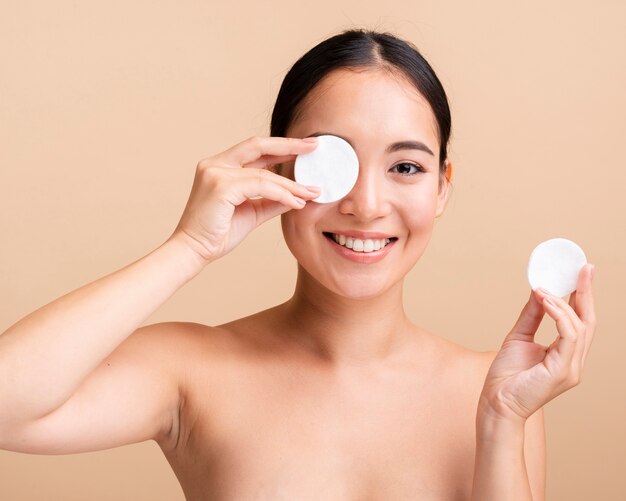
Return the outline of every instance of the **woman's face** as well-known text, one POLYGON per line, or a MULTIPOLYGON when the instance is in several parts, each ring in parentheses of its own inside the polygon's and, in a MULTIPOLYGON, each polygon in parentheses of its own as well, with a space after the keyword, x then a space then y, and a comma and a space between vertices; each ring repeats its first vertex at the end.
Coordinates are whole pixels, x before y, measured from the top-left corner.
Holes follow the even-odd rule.
MULTIPOLYGON (((288 130, 288 137, 306 137, 317 133, 334 134, 347 140, 355 150, 359 161, 359 175, 353 190, 338 202, 319 204, 311 201, 302 209, 289 211, 281 216, 283 234, 289 249, 306 272, 325 287, 342 296, 356 298, 372 297, 382 293, 404 277, 423 253, 430 239, 435 220, 443 211, 448 195, 448 181, 444 177, 440 188, 437 125, 430 106, 413 85, 401 78, 378 70, 359 71, 335 70, 321 80, 304 101, 302 111, 288 130), (379 233, 397 238, 383 253, 383 258, 374 259, 365 252, 355 252, 339 245, 324 233, 348 234, 355 231, 379 233), (386 149, 394 143, 407 141, 422 143, 426 149, 404 148, 390 152, 386 149)), ((281 174, 293 179, 294 161, 282 165, 281 174)))

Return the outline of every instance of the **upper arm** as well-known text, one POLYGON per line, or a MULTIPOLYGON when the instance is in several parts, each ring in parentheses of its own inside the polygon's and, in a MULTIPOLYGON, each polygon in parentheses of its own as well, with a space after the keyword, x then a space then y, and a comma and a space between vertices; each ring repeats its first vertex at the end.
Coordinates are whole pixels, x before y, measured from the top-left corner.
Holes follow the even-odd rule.
POLYGON ((152 439, 166 442, 172 439, 178 424, 178 411, 180 399, 179 380, 171 352, 174 337, 177 333, 175 323, 162 323, 142 327, 136 330, 117 347, 81 384, 73 395, 61 406, 43 417, 24 424, 9 437, 5 437, 2 448, 7 450, 35 454, 65 454, 101 450, 152 439))
POLYGON ((527 419, 525 426, 524 454, 529 482, 533 501, 545 501, 546 472, 546 446, 543 408, 540 408, 527 419))

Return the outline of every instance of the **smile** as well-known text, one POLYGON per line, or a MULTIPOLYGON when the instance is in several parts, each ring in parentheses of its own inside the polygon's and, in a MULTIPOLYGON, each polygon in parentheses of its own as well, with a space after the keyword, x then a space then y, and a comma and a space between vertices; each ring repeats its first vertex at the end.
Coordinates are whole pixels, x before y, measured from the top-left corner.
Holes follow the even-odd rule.
POLYGON ((368 253, 379 250, 385 247, 393 241, 398 239, 396 237, 377 239, 360 239, 338 234, 328 232, 324 232, 324 235, 334 240, 338 244, 354 251, 355 252, 361 252, 368 253))
POLYGON ((361 239, 344 235, 327 232, 323 232, 326 239, 337 253, 347 259, 362 264, 371 264, 379 261, 387 255, 394 246, 398 238, 396 237, 369 239, 361 239))

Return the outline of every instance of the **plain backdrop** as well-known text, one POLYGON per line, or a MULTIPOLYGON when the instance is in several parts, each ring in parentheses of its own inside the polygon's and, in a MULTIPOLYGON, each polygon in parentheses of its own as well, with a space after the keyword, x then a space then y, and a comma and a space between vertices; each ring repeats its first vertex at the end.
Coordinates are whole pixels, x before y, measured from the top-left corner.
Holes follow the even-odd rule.
MULTIPOLYGON (((405 281, 405 306, 412 321, 441 336, 478 351, 497 350, 529 297, 526 269, 529 253, 540 241, 557 236, 575 240, 596 266, 595 291, 598 326, 580 385, 546 404, 549 500, 620 500, 626 490, 625 427, 626 420, 623 306, 626 273, 624 119, 626 112, 626 4, 621 1, 399 1, 238 2, 234 1, 4 1, 0 8, 0 333, 34 310, 75 289, 127 265, 155 249, 171 234, 187 201, 197 162, 253 135, 268 135, 271 109, 284 74, 301 55, 322 40, 347 28, 361 27, 388 31, 414 42, 434 68, 447 91, 452 113, 451 158, 455 166, 454 189, 445 214, 438 221, 429 247, 405 281)), ((183 500, 181 487, 155 442, 146 442, 104 451, 64 456, 39 456, 0 451, 0 499, 15 500, 183 500)), ((256 312, 288 299, 293 291, 297 264, 282 239, 278 217, 252 232, 242 244, 182 288, 143 324, 185 320, 213 325, 256 312)), ((546 317, 536 340, 548 345, 557 333, 546 317)))

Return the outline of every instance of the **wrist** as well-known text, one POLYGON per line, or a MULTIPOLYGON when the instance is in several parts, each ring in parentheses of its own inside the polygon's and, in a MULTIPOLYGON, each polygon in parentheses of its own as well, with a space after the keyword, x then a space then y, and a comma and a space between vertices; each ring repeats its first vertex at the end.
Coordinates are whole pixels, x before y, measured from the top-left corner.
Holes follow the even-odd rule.
POLYGON ((524 450, 524 424, 519 420, 508 420, 488 414, 478 414, 476 422, 476 444, 474 474, 471 501, 478 501, 512 499, 519 500, 531 500, 532 498, 525 461, 524 450))
POLYGON ((500 411, 481 398, 478 406, 476 420, 476 435, 478 441, 493 442, 516 442, 523 441, 525 425, 526 419, 509 412, 507 413, 500 411))
POLYGON ((161 246, 161 247, 168 250, 181 264, 184 271, 189 275, 189 279, 198 274, 210 261, 199 254, 187 241, 184 236, 178 233, 173 233, 161 246))

